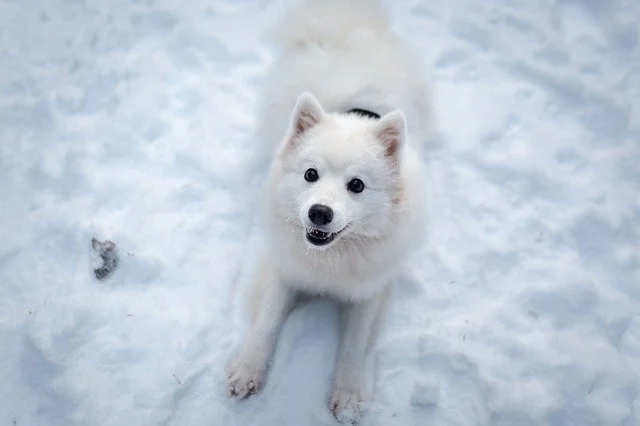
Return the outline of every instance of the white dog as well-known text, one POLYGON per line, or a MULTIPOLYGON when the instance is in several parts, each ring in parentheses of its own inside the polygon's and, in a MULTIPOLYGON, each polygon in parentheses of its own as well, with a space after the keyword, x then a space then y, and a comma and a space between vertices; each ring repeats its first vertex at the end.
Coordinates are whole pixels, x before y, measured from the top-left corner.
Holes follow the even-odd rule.
POLYGON ((361 417, 364 399, 364 364, 388 290, 404 261, 421 243, 426 229, 425 188, 418 148, 427 137, 430 114, 423 66, 391 30, 383 9, 374 0, 310 0, 287 14, 274 35, 282 50, 267 76, 261 110, 259 137, 267 142, 273 158, 265 191, 264 219, 268 245, 256 274, 252 292, 252 321, 239 353, 227 366, 229 394, 240 399, 261 390, 282 324, 299 294, 321 295, 335 299, 341 306, 341 338, 329 408, 340 421, 355 422, 361 417))

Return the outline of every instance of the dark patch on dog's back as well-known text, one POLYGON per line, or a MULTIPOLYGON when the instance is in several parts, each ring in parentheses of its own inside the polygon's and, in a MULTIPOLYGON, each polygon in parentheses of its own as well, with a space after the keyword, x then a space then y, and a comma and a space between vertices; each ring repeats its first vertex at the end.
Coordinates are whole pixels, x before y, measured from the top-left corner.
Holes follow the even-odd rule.
POLYGON ((366 117, 374 119, 380 119, 381 117, 380 115, 375 112, 368 110, 360 108, 353 108, 346 111, 346 113, 351 114, 355 114, 359 115, 363 117, 366 117))

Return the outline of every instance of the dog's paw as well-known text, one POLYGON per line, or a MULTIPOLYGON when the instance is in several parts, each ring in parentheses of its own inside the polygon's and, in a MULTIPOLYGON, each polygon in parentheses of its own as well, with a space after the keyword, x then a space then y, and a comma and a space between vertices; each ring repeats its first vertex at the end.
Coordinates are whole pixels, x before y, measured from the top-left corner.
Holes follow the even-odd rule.
POLYGON ((364 406, 364 402, 359 391, 353 390, 341 389, 339 388, 334 390, 330 401, 329 408, 339 422, 355 424, 360 420, 363 414, 364 406))
POLYGON ((238 399, 243 399, 260 391, 264 382, 265 371, 263 367, 239 358, 229 363, 226 369, 227 377, 227 392, 229 396, 238 399))

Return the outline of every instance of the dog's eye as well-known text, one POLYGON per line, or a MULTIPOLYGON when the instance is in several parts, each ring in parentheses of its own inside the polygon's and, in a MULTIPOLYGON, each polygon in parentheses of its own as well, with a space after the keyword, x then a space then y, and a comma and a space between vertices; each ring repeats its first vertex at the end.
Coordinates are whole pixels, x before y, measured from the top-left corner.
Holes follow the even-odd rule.
POLYGON ((355 193, 360 193, 364 190, 365 186, 364 182, 360 179, 356 178, 353 178, 352 180, 348 182, 347 187, 348 190, 355 193))
POLYGON ((309 182, 313 182, 317 181, 319 177, 318 174, 317 170, 310 168, 311 169, 307 169, 304 175, 305 180, 309 182))

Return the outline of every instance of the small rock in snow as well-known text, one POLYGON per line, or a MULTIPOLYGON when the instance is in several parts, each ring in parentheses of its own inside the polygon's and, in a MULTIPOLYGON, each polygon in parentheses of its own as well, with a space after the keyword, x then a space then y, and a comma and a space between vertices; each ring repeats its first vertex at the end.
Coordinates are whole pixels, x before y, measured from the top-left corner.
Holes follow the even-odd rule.
POLYGON ((107 241, 101 242, 94 238, 92 240, 92 247, 96 255, 99 256, 100 260, 94 269, 94 272, 97 279, 101 280, 107 278, 114 271, 118 264, 118 259, 115 242, 107 241))

